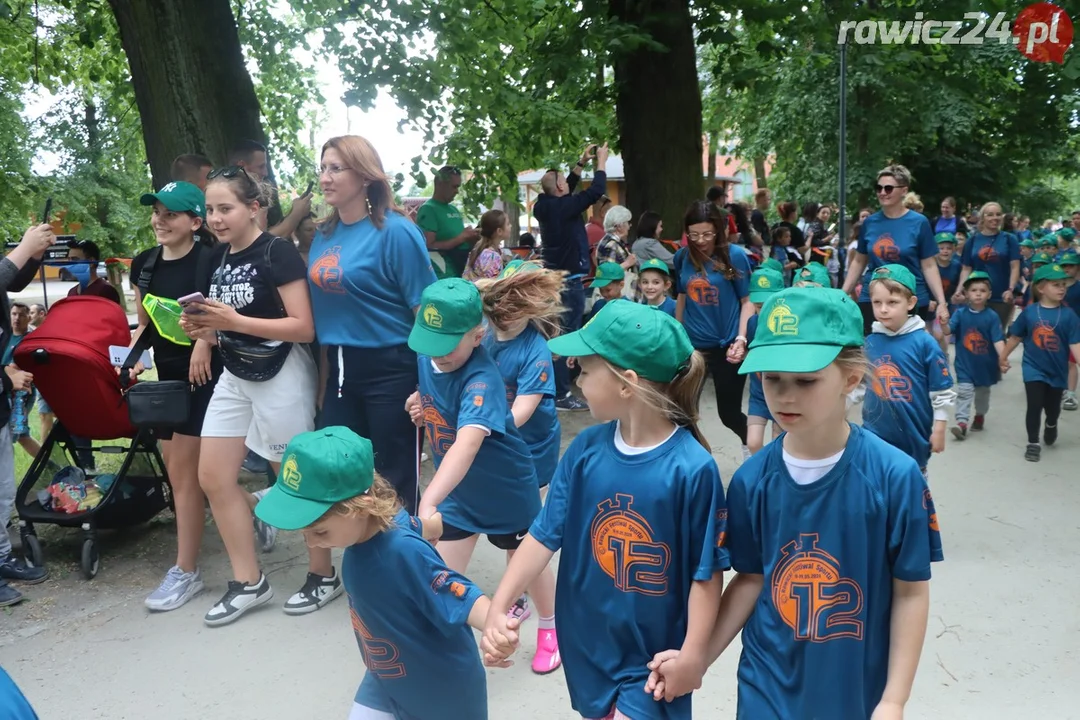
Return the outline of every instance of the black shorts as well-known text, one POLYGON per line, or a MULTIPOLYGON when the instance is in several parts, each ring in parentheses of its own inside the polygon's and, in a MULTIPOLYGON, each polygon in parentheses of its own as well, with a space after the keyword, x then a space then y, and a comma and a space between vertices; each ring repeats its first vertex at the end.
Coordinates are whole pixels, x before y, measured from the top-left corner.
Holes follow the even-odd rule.
MULTIPOLYGON (((167 428, 155 428, 151 430, 151 436, 157 440, 167 441, 172 439, 174 434, 179 434, 194 437, 200 437, 204 419, 221 369, 219 362, 213 362, 212 367, 212 379, 202 386, 194 386, 191 392, 190 411, 187 421, 181 425, 167 428)), ((172 367, 164 365, 158 367, 158 380, 176 380, 189 381, 188 368, 172 367)))
MULTIPOLYGON (((862 314, 864 327, 864 336, 868 336, 872 331, 872 325, 875 320, 873 310, 872 303, 868 302, 859 302, 858 304, 862 314)), ((936 313, 929 310, 929 305, 924 306, 917 306, 914 313, 929 324, 934 320, 936 313)))
MULTIPOLYGON (((517 549, 528 533, 528 528, 518 533, 494 534, 486 534, 488 541, 497 548, 510 551, 517 549)), ((439 541, 450 541, 463 540, 479 534, 461 529, 444 522, 442 535, 439 541)))

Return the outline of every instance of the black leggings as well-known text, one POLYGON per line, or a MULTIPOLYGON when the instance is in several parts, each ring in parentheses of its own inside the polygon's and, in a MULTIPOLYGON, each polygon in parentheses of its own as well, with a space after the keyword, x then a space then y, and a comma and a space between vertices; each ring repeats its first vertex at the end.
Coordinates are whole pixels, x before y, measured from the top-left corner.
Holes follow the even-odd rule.
POLYGON ((718 347, 703 351, 706 359, 709 373, 713 379, 719 418, 723 424, 738 436, 742 445, 747 444, 747 417, 742 410, 742 403, 746 377, 738 372, 741 364, 730 364, 726 358, 727 347, 718 347))
POLYGON ((1044 382, 1038 381, 1025 382, 1025 387, 1027 399, 1026 424, 1029 444, 1038 444, 1042 416, 1045 411, 1045 421, 1048 426, 1056 426, 1061 410, 1061 406, 1064 390, 1060 388, 1055 388, 1044 382))

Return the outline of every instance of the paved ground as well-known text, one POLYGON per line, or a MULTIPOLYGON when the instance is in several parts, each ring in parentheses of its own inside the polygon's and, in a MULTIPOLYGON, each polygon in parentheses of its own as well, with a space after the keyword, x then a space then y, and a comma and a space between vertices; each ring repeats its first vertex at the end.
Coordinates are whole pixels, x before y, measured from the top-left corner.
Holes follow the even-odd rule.
MULTIPOLYGON (((211 524, 202 564, 210 591, 176 612, 150 617, 140 602, 173 560, 173 533, 167 514, 148 526, 106 538, 100 576, 88 583, 78 574, 76 535, 55 533, 46 546, 53 578, 26 591, 31 600, 0 615, 0 662, 21 684, 43 719, 176 720, 211 717, 344 718, 363 669, 342 600, 309 617, 291 618, 280 612, 280 603, 303 581, 305 556, 299 537, 286 537, 264 562, 277 593, 274 604, 225 629, 204 628, 200 618, 227 581, 227 563, 211 524)), ((995 392, 987 430, 931 460, 931 475, 945 544, 946 562, 935 567, 929 632, 908 718, 1034 718, 1053 720, 1080 718, 1077 646, 1080 629, 1075 600, 1080 592, 1080 475, 1080 413, 1064 413, 1060 443, 1037 465, 1023 461, 1022 389, 1018 368, 995 392)), ((526 645, 515 668, 489 672, 491 719, 558 720, 573 718, 561 673, 537 678, 527 668, 532 649, 526 645)), ((694 700, 698 718, 733 718, 738 649, 733 647, 711 670, 694 700)), ((730 479, 739 452, 732 435, 719 425, 711 402, 702 411, 725 482, 730 479)), ((481 543, 469 573, 486 591, 493 591, 503 568, 502 554, 481 543)), ((589 418, 564 419, 564 442, 589 418)))

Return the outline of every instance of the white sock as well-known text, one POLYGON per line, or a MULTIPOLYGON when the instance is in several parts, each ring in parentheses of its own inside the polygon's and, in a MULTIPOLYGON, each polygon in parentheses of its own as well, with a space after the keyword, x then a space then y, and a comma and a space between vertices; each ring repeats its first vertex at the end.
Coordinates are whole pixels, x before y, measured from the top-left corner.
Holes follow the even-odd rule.
POLYGON ((554 616, 544 618, 546 617, 540 617, 538 621, 538 630, 551 630, 555 629, 555 620, 554 616))

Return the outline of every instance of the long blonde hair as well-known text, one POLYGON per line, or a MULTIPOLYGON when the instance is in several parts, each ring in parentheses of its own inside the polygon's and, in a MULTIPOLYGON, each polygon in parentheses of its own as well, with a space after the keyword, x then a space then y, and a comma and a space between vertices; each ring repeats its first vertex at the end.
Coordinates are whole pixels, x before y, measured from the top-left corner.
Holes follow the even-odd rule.
POLYGON ((479 231, 480 238, 474 245, 469 254, 466 264, 466 271, 471 274, 474 265, 482 252, 486 249, 499 250, 500 241, 496 237, 498 232, 506 225, 508 218, 507 214, 501 210, 495 209, 487 211, 481 218, 479 231))
POLYGON ((688 369, 668 383, 660 383, 642 379, 635 383, 628 382, 623 370, 604 359, 605 365, 623 382, 629 385, 649 405, 661 413, 673 423, 690 431, 694 437, 707 451, 711 452, 711 447, 698 425, 699 419, 699 402, 701 390, 707 373, 707 363, 701 352, 695 350, 690 356, 688 369))
POLYGON ((565 309, 561 303, 561 294, 564 272, 545 269, 534 263, 529 263, 519 271, 503 278, 478 280, 476 285, 480 292, 484 313, 496 328, 505 331, 525 318, 545 337, 550 339, 559 333, 561 316, 565 309))
MULTIPOLYGON (((320 153, 320 159, 330 147, 335 149, 342 157, 347 167, 358 174, 363 182, 367 183, 367 201, 372 224, 377 228, 382 228, 389 211, 401 212, 394 199, 393 191, 377 151, 367 139, 353 134, 331 138, 323 146, 320 153)), ((340 219, 338 211, 335 207, 328 216, 319 224, 324 236, 332 235, 340 219)))

